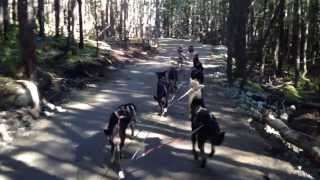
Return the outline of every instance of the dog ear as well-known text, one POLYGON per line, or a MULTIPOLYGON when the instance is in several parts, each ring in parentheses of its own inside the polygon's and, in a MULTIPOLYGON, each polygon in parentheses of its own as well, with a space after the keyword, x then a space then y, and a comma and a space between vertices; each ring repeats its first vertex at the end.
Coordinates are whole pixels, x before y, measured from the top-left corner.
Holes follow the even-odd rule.
POLYGON ((160 73, 162 77, 163 76, 166 76, 167 72, 168 71, 164 71, 160 73))

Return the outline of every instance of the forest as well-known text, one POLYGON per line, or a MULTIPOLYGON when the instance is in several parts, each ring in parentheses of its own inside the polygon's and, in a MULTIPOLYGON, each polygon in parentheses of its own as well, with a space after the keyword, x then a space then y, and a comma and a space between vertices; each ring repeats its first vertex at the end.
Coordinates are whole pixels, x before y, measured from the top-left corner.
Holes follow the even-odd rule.
POLYGON ((106 41, 111 40, 121 42, 125 45, 130 42, 149 42, 161 37, 188 38, 215 45, 220 44, 228 47, 228 63, 227 67, 228 79, 230 86, 238 79, 242 79, 244 83, 248 80, 241 75, 254 73, 253 81, 260 83, 270 81, 277 83, 290 83, 299 90, 309 89, 319 93, 319 80, 317 76, 319 64, 319 0, 292 1, 288 0, 274 1, 261 0, 249 1, 205 0, 161 0, 148 1, 144 0, 139 1, 117 0, 42 0, 34 1, 2 0, 1 5, 1 73, 13 77, 20 75, 32 79, 37 65, 44 63, 48 46, 55 44, 66 53, 70 51, 75 54, 84 48, 85 40, 100 41, 106 41))
MULTIPOLYGON (((134 64, 136 59, 146 59, 155 57, 161 51, 161 39, 174 39, 216 47, 217 46, 225 48, 221 72, 225 77, 222 85, 226 89, 226 95, 239 98, 237 102, 244 109, 245 113, 257 121, 256 128, 262 130, 267 124, 281 134, 280 140, 261 133, 282 148, 281 142, 288 142, 304 150, 313 160, 320 161, 320 0, 0 0, 0 112, 11 111, 32 105, 35 111, 21 113, 33 119, 39 118, 41 113, 47 116, 51 116, 49 111, 40 112, 40 103, 43 109, 53 109, 64 112, 62 108, 52 104, 62 104, 66 102, 72 90, 89 88, 97 81, 111 78, 113 70, 128 64, 134 64), (39 94, 28 93, 24 89, 39 88, 39 94), (260 108, 261 101, 265 107, 270 104, 270 108, 260 108), (290 117, 285 120, 281 119, 284 114, 290 117), (270 116, 270 112, 276 114, 276 117, 270 116), (297 110, 292 114, 288 111, 297 110)), ((18 118, 17 112, 11 112, 12 118, 18 118)), ((215 57, 215 50, 210 48, 211 57, 215 57)), ((0 113, 0 119, 8 118, 4 113, 0 113)), ((175 48, 184 44, 175 44, 175 48)), ((3 133, 0 124, 0 135, 3 133)))

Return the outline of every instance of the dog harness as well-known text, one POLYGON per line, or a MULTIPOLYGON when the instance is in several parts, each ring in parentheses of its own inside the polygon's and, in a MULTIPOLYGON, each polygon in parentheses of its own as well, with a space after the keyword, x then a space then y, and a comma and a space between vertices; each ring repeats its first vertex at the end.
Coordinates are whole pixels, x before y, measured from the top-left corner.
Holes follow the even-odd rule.
POLYGON ((201 107, 203 106, 199 106, 195 112, 195 114, 199 114, 201 111, 206 110, 208 109, 201 107))
POLYGON ((119 113, 117 113, 121 110, 119 109, 114 112, 114 113, 118 119, 119 120, 125 118, 125 116, 123 115, 119 115, 119 113))

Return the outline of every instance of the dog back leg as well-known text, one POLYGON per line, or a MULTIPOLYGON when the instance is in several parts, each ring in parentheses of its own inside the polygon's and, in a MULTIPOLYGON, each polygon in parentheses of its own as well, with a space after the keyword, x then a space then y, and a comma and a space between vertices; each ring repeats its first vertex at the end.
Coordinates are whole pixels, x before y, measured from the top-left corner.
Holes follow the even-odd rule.
POLYGON ((192 143, 192 149, 193 155, 195 160, 198 160, 198 155, 196 149, 195 145, 196 147, 196 135, 194 134, 193 133, 191 137, 192 143))
POLYGON ((111 153, 112 155, 115 149, 115 145, 113 141, 113 137, 110 137, 109 141, 111 148, 111 153))
POLYGON ((120 141, 119 150, 119 154, 120 160, 122 157, 122 149, 125 143, 126 136, 125 131, 126 130, 122 130, 120 134, 120 141))
POLYGON ((109 142, 111 146, 111 157, 110 162, 113 163, 115 162, 115 155, 116 157, 115 152, 115 145, 113 141, 113 137, 112 136, 109 140, 109 142))
POLYGON ((204 142, 202 141, 198 141, 198 146, 200 150, 201 164, 201 168, 204 168, 206 165, 207 158, 205 154, 204 147, 204 142))
POLYGON ((209 157, 213 157, 213 156, 215 153, 215 147, 212 141, 211 143, 211 154, 210 152, 209 157))
POLYGON ((135 125, 136 122, 132 122, 130 125, 131 131, 131 136, 134 137, 135 125))

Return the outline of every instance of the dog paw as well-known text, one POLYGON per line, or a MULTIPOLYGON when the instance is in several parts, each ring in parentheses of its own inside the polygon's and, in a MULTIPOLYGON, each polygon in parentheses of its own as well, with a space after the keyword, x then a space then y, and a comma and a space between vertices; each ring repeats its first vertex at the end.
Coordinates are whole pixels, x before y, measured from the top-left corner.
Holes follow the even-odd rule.
POLYGON ((201 166, 199 167, 204 168, 206 167, 206 160, 204 158, 201 163, 201 166))
POLYGON ((194 156, 194 160, 198 160, 198 157, 195 153, 194 156))
POLYGON ((112 164, 115 164, 115 157, 113 155, 110 160, 111 165, 112 164))
POLYGON ((212 158, 214 154, 214 152, 211 152, 209 155, 210 158, 212 158))

